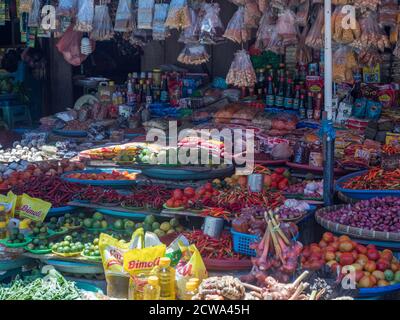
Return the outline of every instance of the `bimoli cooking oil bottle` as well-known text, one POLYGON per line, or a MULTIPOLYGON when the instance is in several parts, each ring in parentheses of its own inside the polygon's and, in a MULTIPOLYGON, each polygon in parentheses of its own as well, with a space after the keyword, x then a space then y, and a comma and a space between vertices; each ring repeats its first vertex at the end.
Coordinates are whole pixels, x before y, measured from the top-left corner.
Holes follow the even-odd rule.
POLYGON ((160 259, 158 274, 160 289, 160 300, 176 300, 175 287, 175 271, 170 265, 171 261, 169 257, 164 257, 160 259))
POLYGON ((197 283, 188 281, 186 284, 186 288, 184 296, 184 300, 192 300, 193 296, 195 296, 197 292, 197 283))
POLYGON ((147 281, 147 283, 144 287, 143 298, 143 300, 159 300, 160 298, 160 293, 159 278, 156 276, 150 276, 147 281))

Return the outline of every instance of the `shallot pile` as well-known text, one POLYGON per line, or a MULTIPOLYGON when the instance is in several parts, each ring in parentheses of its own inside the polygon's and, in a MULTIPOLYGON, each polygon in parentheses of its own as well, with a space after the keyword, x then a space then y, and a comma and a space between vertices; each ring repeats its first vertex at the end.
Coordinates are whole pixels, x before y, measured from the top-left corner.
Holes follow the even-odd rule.
POLYGON ((385 232, 400 232, 400 198, 396 197, 387 197, 383 198, 374 198, 370 200, 364 200, 352 205, 345 206, 337 210, 325 213, 323 217, 328 220, 345 225, 370 230, 385 232))

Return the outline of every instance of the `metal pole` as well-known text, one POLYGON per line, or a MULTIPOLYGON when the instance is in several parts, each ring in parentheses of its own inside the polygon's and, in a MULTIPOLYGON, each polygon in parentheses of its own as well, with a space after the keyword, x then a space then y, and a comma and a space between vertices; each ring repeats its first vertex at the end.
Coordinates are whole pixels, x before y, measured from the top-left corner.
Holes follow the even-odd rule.
POLYGON ((322 130, 323 134, 324 173, 323 175, 324 181, 324 202, 325 206, 329 206, 333 204, 334 182, 334 135, 330 134, 330 133, 333 128, 330 128, 332 119, 332 57, 331 18, 331 0, 324 0, 325 34, 324 45, 325 43, 324 54, 324 92, 325 110, 323 118, 322 130))

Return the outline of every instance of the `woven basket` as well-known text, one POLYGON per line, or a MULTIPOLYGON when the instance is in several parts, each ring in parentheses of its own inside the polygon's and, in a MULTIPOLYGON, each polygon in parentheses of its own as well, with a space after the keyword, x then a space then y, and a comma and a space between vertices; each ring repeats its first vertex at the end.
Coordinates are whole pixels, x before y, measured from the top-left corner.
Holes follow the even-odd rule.
POLYGON ((398 168, 399 166, 400 168, 400 154, 388 155, 384 153, 382 153, 381 158, 381 167, 386 170, 393 170, 398 168))
POLYGON ((347 196, 341 192, 336 193, 338 194, 338 198, 342 201, 349 204, 354 204, 361 200, 362 199, 354 199, 347 196))
POLYGON ((329 212, 335 211, 344 207, 346 207, 349 205, 336 205, 334 206, 326 207, 318 210, 315 216, 316 220, 320 225, 329 230, 335 233, 344 234, 351 236, 355 238, 372 240, 385 241, 400 242, 400 233, 388 232, 373 231, 344 225, 334 222, 328 220, 324 218, 324 215, 329 212))

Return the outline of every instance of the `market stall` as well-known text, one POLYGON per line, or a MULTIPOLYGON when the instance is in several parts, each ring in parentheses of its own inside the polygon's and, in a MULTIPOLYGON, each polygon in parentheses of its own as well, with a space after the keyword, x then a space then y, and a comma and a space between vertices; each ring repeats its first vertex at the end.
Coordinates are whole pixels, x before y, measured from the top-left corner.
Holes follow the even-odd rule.
POLYGON ((79 67, 96 49, 96 42, 107 41, 143 48, 156 41, 175 41, 183 45, 175 60, 137 72, 125 73, 122 81, 100 77, 79 77, 80 83, 90 89, 66 110, 41 118, 39 127, 28 130, 0 151, 0 271, 6 271, 0 285, 0 299, 35 299, 47 286, 46 299, 213 300, 299 300, 386 298, 400 292, 400 218, 398 213, 400 188, 399 157, 399 88, 396 82, 399 6, 397 1, 356 1, 350 5, 354 10, 354 23, 347 30, 343 25, 345 1, 326 1, 325 6, 312 1, 228 1, 235 13, 225 23, 220 8, 227 2, 173 1, 169 4, 142 0, 135 2, 124 0, 95 3, 88 1, 58 1, 56 30, 46 31, 40 21, 40 1, 21 1, 18 10, 25 43, 29 46, 48 32, 56 41, 56 47, 67 63, 79 67), (196 71, 196 66, 209 64, 213 59, 213 49, 233 43, 239 46, 224 77, 196 71))

